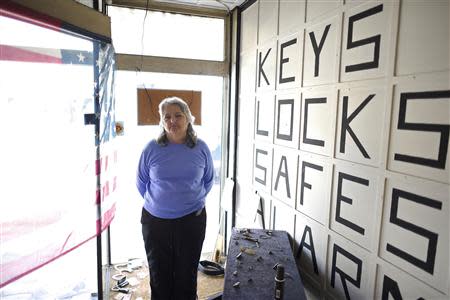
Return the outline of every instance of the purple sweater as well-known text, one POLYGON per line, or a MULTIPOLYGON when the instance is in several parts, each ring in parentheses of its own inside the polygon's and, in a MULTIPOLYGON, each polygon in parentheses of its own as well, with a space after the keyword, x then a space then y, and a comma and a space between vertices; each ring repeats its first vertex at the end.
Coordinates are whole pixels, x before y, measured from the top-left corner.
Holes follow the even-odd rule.
POLYGON ((166 146, 159 146, 154 139, 146 145, 141 155, 137 172, 137 187, 140 193, 145 200, 144 207, 149 213, 159 218, 172 219, 181 217, 203 208, 205 204, 205 200, 206 196, 212 187, 214 179, 214 170, 213 163, 210 151, 206 143, 199 139, 194 148, 190 148, 184 144, 174 144, 170 143, 166 146))

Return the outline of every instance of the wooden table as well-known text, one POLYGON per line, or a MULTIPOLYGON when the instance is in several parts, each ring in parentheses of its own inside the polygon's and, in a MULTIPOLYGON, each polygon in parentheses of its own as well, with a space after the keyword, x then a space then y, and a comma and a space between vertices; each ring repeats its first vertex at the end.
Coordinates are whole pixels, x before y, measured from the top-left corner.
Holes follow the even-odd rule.
POLYGON ((227 300, 234 299, 253 300, 274 299, 275 291, 275 281, 276 271, 273 267, 280 262, 285 267, 284 300, 301 300, 306 298, 302 281, 299 274, 291 248, 287 233, 284 231, 271 231, 259 229, 234 229, 230 241, 225 273, 224 288, 222 299, 227 300))

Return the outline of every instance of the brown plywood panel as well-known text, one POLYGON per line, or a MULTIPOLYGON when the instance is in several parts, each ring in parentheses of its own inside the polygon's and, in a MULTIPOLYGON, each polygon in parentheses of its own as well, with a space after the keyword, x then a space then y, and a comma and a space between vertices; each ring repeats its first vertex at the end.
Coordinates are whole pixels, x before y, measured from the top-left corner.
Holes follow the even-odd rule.
POLYGON ((149 89, 138 88, 137 92, 138 102, 138 125, 158 125, 160 120, 158 109, 160 103, 164 98, 175 96, 184 100, 190 108, 191 112, 195 118, 195 125, 201 125, 201 91, 177 90, 149 89))

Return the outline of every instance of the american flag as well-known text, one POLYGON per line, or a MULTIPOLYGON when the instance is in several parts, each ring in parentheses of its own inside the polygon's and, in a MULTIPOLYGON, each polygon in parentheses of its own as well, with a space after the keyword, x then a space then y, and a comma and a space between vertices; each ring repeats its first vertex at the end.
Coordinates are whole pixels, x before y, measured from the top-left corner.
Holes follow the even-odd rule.
MULTIPOLYGON (((85 124, 92 127, 92 159, 79 167, 83 171, 77 183, 77 196, 69 198, 82 197, 87 205, 77 209, 77 203, 69 203, 72 209, 67 209, 62 205, 41 210, 35 213, 27 211, 27 207, 20 207, 19 203, 7 203, 11 199, 21 199, 15 195, 11 197, 0 195, 0 216, 8 216, 0 219, 0 288, 1 288, 75 249, 100 234, 113 220, 116 208, 115 197, 117 185, 117 152, 115 143, 114 60, 114 50, 111 44, 91 38, 93 51, 74 49, 60 49, 9 44, 0 39, 0 62, 24 63, 57 64, 84 66, 96 74, 95 81, 91 84, 94 109, 94 114, 84 116, 85 124), (15 217, 26 212, 27 217, 15 217), (99 154, 96 159, 96 149, 100 149, 99 154), (83 211, 87 207, 88 211, 83 211)), ((11 18, 62 32, 73 29, 73 27, 47 16, 40 15, 7 0, 0 0, 0 18, 11 18)), ((43 178, 33 178, 42 190, 54 190, 58 188, 43 178)), ((47 163, 72 163, 73 157, 67 156, 65 161, 52 161, 47 163)), ((61 198, 67 198, 72 191, 66 191, 61 194, 61 198)), ((12 183, 21 179, 11 176, 8 180, 12 183)), ((13 141, 6 140, 8 144, 14 145, 13 141)), ((0 103, 4 100, 0 92, 0 103)), ((46 93, 45 89, 36 92, 46 93)), ((61 177, 65 178, 66 174, 61 173, 61 177)))
POLYGON ((71 64, 76 65, 93 65, 93 53, 91 52, 78 50, 56 49, 46 48, 13 46, 0 44, 0 60, 7 61, 32 62, 41 63, 71 64))

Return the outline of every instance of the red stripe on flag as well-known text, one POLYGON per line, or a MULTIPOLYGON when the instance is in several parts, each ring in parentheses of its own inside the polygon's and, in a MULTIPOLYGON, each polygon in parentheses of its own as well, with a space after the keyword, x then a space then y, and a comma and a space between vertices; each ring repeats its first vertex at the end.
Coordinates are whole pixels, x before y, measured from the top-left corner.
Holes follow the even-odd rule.
POLYGON ((96 192, 96 197, 95 204, 98 205, 100 204, 101 200, 101 193, 99 189, 97 189, 96 192))
POLYGON ((31 254, 25 256, 21 256, 19 259, 0 265, 2 271, 2 275, 0 283, 0 288, 1 288, 44 266, 53 261, 79 247, 83 245, 97 235, 95 234, 80 242, 75 246, 64 252, 60 252, 61 247, 57 245, 49 246, 45 248, 38 250, 31 254), (42 262, 36 264, 36 261, 42 262))
POLYGON ((116 190, 117 184, 117 176, 114 176, 113 181, 113 186, 112 191, 114 192, 116 190))
POLYGON ((99 175, 101 172, 101 160, 99 159, 98 158, 95 162, 95 171, 96 173, 94 174, 99 175))
POLYGON ((105 160, 105 164, 104 169, 106 173, 108 166, 108 155, 106 155, 104 159, 105 160))
MULTIPOLYGON (((102 221, 102 225, 101 227, 102 231, 106 229, 111 223, 114 218, 116 209, 116 203, 114 203, 111 207, 110 209, 103 213, 102 221)), ((101 232, 97 232, 98 234, 101 232)))
POLYGON ((101 231, 102 233, 101 227, 102 229, 102 221, 103 220, 99 219, 97 220, 96 221, 96 234, 99 235, 100 235, 101 231))
POLYGON ((110 192, 109 185, 109 180, 107 180, 104 185, 103 188, 103 200, 107 197, 109 196, 109 190, 110 192))
POLYGON ((29 62, 54 63, 61 64, 61 58, 53 56, 35 52, 17 47, 10 46, 6 45, 0 45, 0 60, 14 61, 29 62))
POLYGON ((102 231, 106 229, 111 223, 114 218, 116 209, 116 203, 114 203, 108 210, 104 212, 102 218, 96 221, 97 235, 100 235, 102 231))

